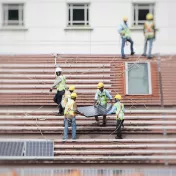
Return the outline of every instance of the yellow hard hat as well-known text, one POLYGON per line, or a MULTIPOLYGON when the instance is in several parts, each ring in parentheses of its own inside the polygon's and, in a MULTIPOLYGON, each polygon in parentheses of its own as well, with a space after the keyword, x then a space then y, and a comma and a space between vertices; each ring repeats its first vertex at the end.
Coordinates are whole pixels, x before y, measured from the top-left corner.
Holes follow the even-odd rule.
POLYGON ((146 15, 146 19, 148 20, 152 20, 153 19, 153 15, 149 13, 146 15))
POLYGON ((115 99, 121 100, 122 98, 120 94, 116 94, 118 95, 115 95, 115 99))
POLYGON ((75 85, 74 87, 73 85, 69 87, 70 92, 71 91, 74 91, 75 89, 75 85))
POLYGON ((123 21, 128 21, 128 17, 124 16, 123 19, 123 21))
POLYGON ((104 87, 104 84, 101 82, 99 82, 97 87, 98 89, 104 87))
POLYGON ((71 98, 77 98, 77 94, 73 92, 71 95, 71 98))

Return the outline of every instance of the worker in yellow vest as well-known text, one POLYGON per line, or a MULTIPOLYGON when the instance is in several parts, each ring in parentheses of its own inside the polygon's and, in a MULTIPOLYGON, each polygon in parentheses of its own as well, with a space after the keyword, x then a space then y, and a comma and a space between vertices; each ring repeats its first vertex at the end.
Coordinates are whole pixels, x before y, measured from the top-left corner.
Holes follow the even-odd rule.
POLYGON ((149 14, 146 15, 146 19, 147 19, 145 23, 144 24, 144 34, 145 38, 144 49, 143 56, 147 56, 149 60, 150 59, 152 58, 152 53, 151 55, 153 42, 155 38, 155 25, 153 19, 153 15, 149 13, 149 14), (149 43, 149 47, 148 56, 146 55, 147 49, 147 43, 149 43))
POLYGON ((61 104, 64 109, 66 105, 71 99, 71 93, 73 93, 75 89, 75 86, 71 85, 71 87, 70 85, 68 90, 68 87, 65 91, 65 94, 63 95, 61 104))
MULTIPOLYGON (((109 90, 108 92, 105 88, 104 90, 104 84, 101 82, 99 82, 97 87, 98 89, 95 95, 95 98, 94 105, 98 105, 106 107, 108 99, 110 99, 112 105, 112 97, 109 92, 109 90)), ((106 124, 106 115, 103 115, 103 126, 107 125, 106 124)), ((95 116, 95 119, 97 123, 97 125, 99 125, 99 121, 98 116, 95 116)))
POLYGON ((121 128, 123 126, 124 118, 124 114, 125 110, 124 108, 124 104, 120 102, 122 98, 120 94, 117 94, 115 97, 115 103, 112 108, 107 114, 107 115, 111 114, 115 112, 116 114, 116 119, 117 121, 116 126, 116 130, 117 134, 115 138, 118 139, 122 139, 121 128))
POLYGON ((76 100, 77 96, 77 94, 73 92, 71 95, 71 97, 70 101, 66 104, 64 114, 65 118, 64 119, 64 135, 63 140, 66 140, 68 137, 68 128, 70 125, 71 123, 72 129, 72 139, 75 140, 76 138, 76 120, 75 118, 77 113, 80 113, 77 110, 76 100))
POLYGON ((64 95, 66 87, 66 79, 64 75, 62 75, 62 69, 58 67, 55 72, 56 74, 56 79, 54 83, 50 89, 50 92, 52 92, 53 88, 56 88, 57 90, 57 92, 54 98, 54 102, 58 104, 59 112, 55 115, 63 115, 63 108, 61 104, 62 98, 63 94, 64 95))
POLYGON ((123 59, 127 59, 129 58, 125 55, 124 50, 125 44, 126 42, 130 42, 131 46, 131 55, 134 55, 135 54, 133 46, 134 43, 131 37, 131 35, 129 27, 127 23, 128 19, 127 17, 123 17, 123 22, 119 27, 118 31, 120 35, 122 40, 121 49, 121 54, 123 59))

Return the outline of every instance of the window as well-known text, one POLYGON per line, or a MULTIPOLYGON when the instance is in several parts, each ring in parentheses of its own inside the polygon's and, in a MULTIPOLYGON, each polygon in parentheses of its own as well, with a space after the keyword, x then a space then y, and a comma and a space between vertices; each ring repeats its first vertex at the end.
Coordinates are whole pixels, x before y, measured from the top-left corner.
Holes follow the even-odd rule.
POLYGON ((143 25, 146 19, 146 15, 149 13, 155 14, 154 13, 154 3, 145 4, 135 3, 133 5, 133 10, 134 8, 133 13, 134 13, 133 16, 134 16, 133 19, 134 19, 133 21, 133 25, 143 25))
POLYGON ((89 25, 89 4, 68 4, 68 26, 78 25, 82 25, 85 26, 89 25))
POLYGON ((3 26, 23 26, 24 24, 24 4, 3 4, 3 26))
POLYGON ((152 93, 151 88, 151 81, 150 64, 148 63, 126 63, 126 93, 132 95, 145 95, 150 94, 152 93))

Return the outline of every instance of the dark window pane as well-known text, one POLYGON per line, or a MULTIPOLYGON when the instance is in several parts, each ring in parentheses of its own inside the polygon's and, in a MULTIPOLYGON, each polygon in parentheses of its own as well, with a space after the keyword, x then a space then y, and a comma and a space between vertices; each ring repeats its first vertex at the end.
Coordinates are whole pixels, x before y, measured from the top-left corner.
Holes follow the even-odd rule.
POLYGON ((89 10, 87 8, 87 21, 89 21, 89 10))
POLYGON ((149 12, 149 9, 142 9, 144 10, 139 10, 138 13, 138 20, 146 20, 146 16, 149 12))
POLYGON ((8 20, 19 20, 19 11, 17 10, 9 10, 8 13, 8 20))
POLYGON ((74 22, 71 24, 76 25, 84 25, 84 23, 74 23, 74 22))
POLYGON ((77 7, 75 6, 79 7, 83 7, 84 9, 84 5, 80 4, 76 4, 72 6, 77 7))
POLYGON ((68 13, 69 20, 70 22, 70 20, 71 16, 70 18, 71 13, 70 12, 70 8, 69 11, 69 15, 68 13))
POLYGON ((85 17, 84 16, 84 9, 73 9, 73 21, 84 21, 85 17))

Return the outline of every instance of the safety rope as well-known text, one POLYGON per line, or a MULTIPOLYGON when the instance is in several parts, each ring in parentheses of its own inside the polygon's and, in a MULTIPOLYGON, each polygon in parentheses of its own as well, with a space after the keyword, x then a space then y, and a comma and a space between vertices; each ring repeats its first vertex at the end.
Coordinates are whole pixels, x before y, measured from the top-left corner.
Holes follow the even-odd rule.
MULTIPOLYGON (((135 61, 132 66, 126 69, 120 73, 115 76, 119 76, 122 75, 127 71, 129 71, 134 68, 135 64, 137 67, 140 62, 141 56, 138 56, 138 57, 135 61)), ((47 139, 40 128, 40 125, 38 123, 39 120, 46 120, 46 117, 45 119, 43 118, 33 118, 33 115, 32 118, 36 121, 35 126, 37 126, 37 127, 40 132, 40 133, 43 137, 43 138, 47 139)), ((75 64, 74 63, 76 62, 77 64, 77 61, 78 57, 74 58, 74 56, 69 63, 69 59, 71 58, 66 59, 65 63, 75 64)), ((43 81, 40 81, 36 78, 31 77, 27 76, 28 79, 31 80, 38 80, 36 81, 40 84, 45 84, 43 85, 47 84, 43 81)), ((130 102, 132 105, 127 109, 132 109, 130 108, 134 107, 137 108, 134 105, 135 102, 136 104, 136 101, 132 99, 128 99, 128 98, 126 99, 131 101, 130 102)), ((61 58, 61 55, 54 55, 55 62, 54 62, 56 66, 57 64, 57 59, 58 57, 61 58)), ((35 110, 34 110, 31 112, 30 113, 36 112, 37 111, 45 107, 43 106, 45 105, 41 105, 40 107, 35 110)), ((109 62, 108 62, 109 64, 113 63, 116 58, 117 57, 113 57, 113 59, 109 62)), ((28 113, 24 112, 23 114, 23 118, 27 117, 28 115, 28 113)), ((22 74, 19 72, 14 72, 12 73, 24 76, 24 74, 22 74)), ((82 72, 79 74, 84 74, 91 71, 92 69, 87 70, 89 71, 82 72)), ((161 58, 161 60, 166 61, 168 61, 168 58, 161 58)), ((104 72, 104 64, 103 66, 99 66, 97 69, 99 68, 103 68, 103 74, 104 72)), ((171 60, 173 56, 171 56, 170 55, 169 60, 171 60)), ((144 104, 142 105, 146 108, 148 107, 144 104)), ((110 135, 114 133, 117 129, 110 134, 110 135)), ((20 117, 18 116, 12 115, 14 116, 12 117, 20 117)), ((57 105, 56 107, 57 109, 59 105, 57 105)), ((117 92, 113 90, 116 94, 117 92)), ((53 112, 55 111, 53 111, 49 112, 51 113, 53 112)), ((69 74, 71 75, 71 71, 69 74)), ((46 114, 46 115, 50 114, 48 112, 48 114, 46 114)), ((50 93, 47 94, 50 95, 50 93)), ((61 136, 63 134, 62 132, 61 136)), ((71 64, 70 67, 71 69, 71 64)), ((103 77, 104 79, 104 76, 103 77)))

